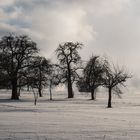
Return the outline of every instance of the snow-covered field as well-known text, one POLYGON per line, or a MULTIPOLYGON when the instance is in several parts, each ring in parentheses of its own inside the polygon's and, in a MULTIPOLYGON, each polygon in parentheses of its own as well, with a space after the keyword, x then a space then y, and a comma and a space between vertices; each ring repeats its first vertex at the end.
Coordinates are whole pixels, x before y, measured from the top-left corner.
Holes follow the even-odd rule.
POLYGON ((0 140, 62 140, 140 140, 140 93, 130 93, 124 94, 122 99, 119 99, 116 97, 113 98, 113 108, 109 109, 106 108, 107 102, 107 98, 104 94, 97 96, 97 100, 93 101, 89 100, 90 96, 76 94, 74 99, 67 99, 67 93, 56 93, 53 101, 49 101, 49 95, 44 95, 44 97, 38 100, 37 106, 34 106, 33 101, 33 94, 22 94, 19 101, 13 101, 9 100, 10 96, 9 93, 5 94, 5 91, 1 91, 0 98, 0 140))

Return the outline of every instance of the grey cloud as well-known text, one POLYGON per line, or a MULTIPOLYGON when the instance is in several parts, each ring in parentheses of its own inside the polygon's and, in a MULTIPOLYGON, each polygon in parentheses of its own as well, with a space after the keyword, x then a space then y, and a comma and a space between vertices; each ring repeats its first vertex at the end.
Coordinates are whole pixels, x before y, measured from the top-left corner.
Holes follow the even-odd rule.
MULTIPOLYGON (((31 36, 38 44, 41 49, 41 53, 47 57, 53 57, 52 55, 58 44, 65 41, 78 41, 82 42, 86 45, 81 52, 83 59, 88 59, 89 56, 96 53, 101 54, 106 54, 112 57, 117 62, 125 65, 137 75, 139 76, 140 65, 139 67, 140 58, 139 54, 140 50, 139 48, 140 44, 140 27, 139 29, 140 21, 140 4, 139 0, 29 0, 13 0, 12 2, 5 4, 0 5, 2 12, 4 12, 3 16, 3 20, 0 20, 0 29, 1 35, 10 31, 14 32, 25 33, 31 36)), ((132 80, 135 81, 135 78, 132 80)))

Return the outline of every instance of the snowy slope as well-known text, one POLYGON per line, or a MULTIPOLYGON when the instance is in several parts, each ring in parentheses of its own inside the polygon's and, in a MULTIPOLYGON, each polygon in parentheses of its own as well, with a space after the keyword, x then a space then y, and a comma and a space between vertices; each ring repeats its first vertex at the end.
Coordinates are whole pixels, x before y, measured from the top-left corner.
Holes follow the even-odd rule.
POLYGON ((109 109, 106 108, 107 103, 107 99, 106 94, 97 96, 97 100, 93 101, 89 100, 90 96, 81 95, 77 95, 74 99, 66 99, 66 93, 58 93, 53 96, 55 96, 53 101, 49 101, 49 95, 44 95, 44 97, 39 99, 37 106, 34 106, 33 101, 33 94, 22 94, 20 101, 12 101, 7 98, 10 98, 9 93, 5 94, 5 91, 2 91, 0 95, 0 140, 139 140, 140 138, 140 94, 136 93, 130 94, 132 93, 124 94, 122 99, 119 99, 114 96, 113 103, 113 108, 109 109))

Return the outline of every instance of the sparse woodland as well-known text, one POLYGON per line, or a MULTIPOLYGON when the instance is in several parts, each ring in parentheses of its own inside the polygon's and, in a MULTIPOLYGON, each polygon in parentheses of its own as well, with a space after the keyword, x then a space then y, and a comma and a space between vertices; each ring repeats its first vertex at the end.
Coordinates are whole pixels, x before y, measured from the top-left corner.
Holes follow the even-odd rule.
POLYGON ((0 41, 0 89, 11 89, 11 99, 18 100, 20 96, 22 87, 28 90, 32 90, 34 94, 35 100, 35 105, 38 98, 43 96, 41 91, 45 88, 48 88, 50 92, 50 100, 54 99, 53 98, 52 88, 60 84, 65 84, 67 88, 68 93, 67 98, 74 98, 74 94, 73 85, 75 84, 80 92, 91 92, 91 100, 97 100, 95 95, 100 87, 105 87, 108 91, 108 102, 107 107, 110 108, 112 107, 111 100, 112 102, 112 95, 115 91, 119 96, 122 93, 121 88, 125 86, 127 79, 131 78, 131 74, 127 72, 125 68, 119 67, 121 66, 111 65, 107 59, 102 57, 98 56, 91 55, 91 56, 87 62, 83 64, 83 61, 79 53, 79 51, 84 45, 78 42, 66 42, 58 45, 58 47, 55 51, 57 59, 55 64, 48 60, 44 57, 39 55, 39 49, 36 43, 32 41, 30 37, 23 35, 8 34, 8 35, 2 37, 0 41))

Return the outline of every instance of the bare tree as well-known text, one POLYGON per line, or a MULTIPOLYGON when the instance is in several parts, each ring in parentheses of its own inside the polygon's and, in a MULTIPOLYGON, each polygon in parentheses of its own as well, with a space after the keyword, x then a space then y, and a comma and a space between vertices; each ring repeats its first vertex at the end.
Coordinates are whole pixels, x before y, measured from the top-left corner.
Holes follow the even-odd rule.
POLYGON ((78 52, 78 51, 82 46, 82 44, 77 42, 78 43, 68 42, 67 42, 63 44, 60 44, 56 51, 58 60, 59 60, 62 70, 64 74, 63 75, 65 76, 62 78, 66 80, 64 80, 67 85, 68 89, 68 98, 73 98, 74 96, 73 90, 72 87, 73 80, 71 79, 74 79, 74 73, 77 69, 77 65, 80 61, 81 58, 78 52))
POLYGON ((52 88, 60 84, 58 83, 61 83, 61 73, 60 75, 61 71, 59 66, 55 64, 51 64, 49 70, 48 79, 48 83, 50 94, 50 100, 52 100, 52 88))
POLYGON ((23 70, 29 66, 30 59, 37 53, 38 53, 38 50, 36 46, 36 43, 32 41, 29 37, 25 35, 17 36, 13 34, 9 34, 8 36, 3 36, 0 41, 0 65, 3 70, 6 71, 9 77, 11 83, 12 89, 12 94, 11 99, 19 99, 19 97, 17 91, 18 83, 18 79, 21 77, 20 72, 21 71, 25 71, 23 70))
POLYGON ((104 79, 104 85, 107 89, 108 87, 108 108, 111 108, 112 106, 111 102, 112 100, 112 90, 118 94, 119 96, 120 94, 121 92, 122 94, 121 88, 119 87, 123 86, 121 87, 125 87, 125 84, 124 84, 128 78, 132 78, 131 77, 130 73, 129 75, 128 72, 125 71, 124 68, 121 68, 121 69, 118 67, 116 67, 113 65, 112 69, 110 65, 106 70, 106 73, 104 79))
POLYGON ((89 90, 91 93, 91 99, 94 100, 95 100, 95 92, 99 86, 101 86, 103 83, 103 76, 105 72, 106 66, 106 61, 105 61, 98 56, 92 56, 88 62, 87 63, 86 67, 84 68, 83 75, 83 81, 85 84, 88 92, 89 90))

